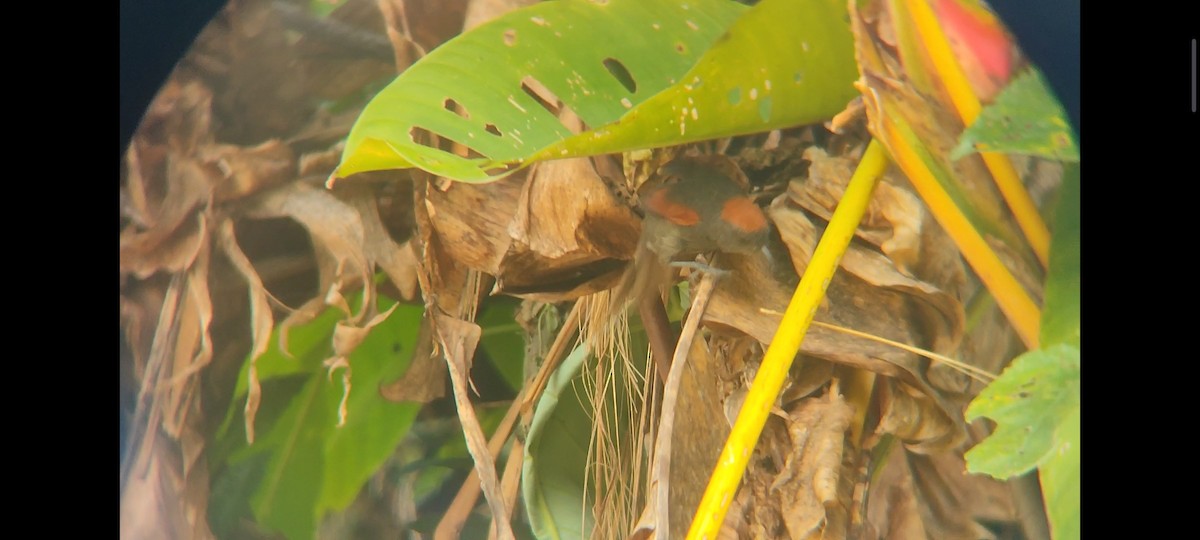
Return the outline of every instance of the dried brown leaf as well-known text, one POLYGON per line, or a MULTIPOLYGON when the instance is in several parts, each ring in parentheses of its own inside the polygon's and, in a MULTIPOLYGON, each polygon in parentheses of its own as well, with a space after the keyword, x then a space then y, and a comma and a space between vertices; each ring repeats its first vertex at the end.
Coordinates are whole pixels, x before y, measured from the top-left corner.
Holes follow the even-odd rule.
POLYGON ((380 217, 375 190, 364 183, 344 183, 339 186, 339 190, 347 201, 354 206, 362 220, 364 231, 364 252, 371 261, 380 266, 406 301, 415 298, 418 287, 417 268, 417 260, 410 241, 399 246, 392 238, 380 217))
MULTIPOLYGON (((165 173, 166 193, 152 205, 158 212, 142 214, 141 219, 150 225, 146 229, 132 223, 121 232, 120 247, 120 269, 143 279, 156 272, 179 272, 190 266, 207 238, 200 213, 208 203, 213 175, 192 159, 172 157, 165 160, 165 173)), ((138 154, 131 146, 130 160, 135 161, 138 154)), ((141 177, 131 172, 130 178, 141 177)), ((137 186, 131 186, 130 192, 134 192, 137 186)))
MULTIPOLYGON (((326 298, 325 303, 336 302, 343 291, 360 284, 368 290, 363 299, 365 307, 373 297, 370 277, 371 265, 363 249, 365 232, 362 218, 357 210, 326 191, 298 181, 268 191, 253 199, 246 209, 245 216, 256 218, 288 217, 300 223, 311 235, 319 272, 319 290, 326 298)), ((305 322, 320 310, 311 301, 281 324, 281 329, 305 322)), ((366 312, 365 309, 350 318, 352 323, 357 323, 366 312)))
POLYGON ((675 537, 687 531, 730 430, 729 424, 717 420, 724 414, 720 398, 719 383, 714 365, 715 360, 702 339, 693 341, 687 361, 687 367, 681 378, 674 425, 669 488, 670 498, 670 534, 663 530, 662 537, 675 537))
POLYGON ((894 434, 906 443, 906 448, 913 452, 929 454, 951 450, 961 444, 966 434, 961 413, 955 414, 959 410, 940 398, 939 394, 926 385, 922 390, 900 381, 889 379, 881 386, 882 394, 880 399, 881 419, 875 432, 894 434))
POLYGON ((514 537, 497 478, 494 457, 487 448, 487 440, 479 424, 467 392, 468 378, 472 357, 478 344, 481 333, 480 327, 473 323, 438 314, 436 318, 435 332, 450 372, 455 401, 469 452, 473 459, 483 492, 491 510, 498 536, 501 540, 510 540, 514 537))
POLYGON ((829 534, 834 527, 829 517, 829 510, 847 504, 850 493, 839 493, 839 479, 842 474, 843 446, 854 409, 834 391, 822 398, 811 398, 801 401, 788 415, 788 430, 794 451, 788 456, 783 469, 771 484, 771 491, 777 494, 784 523, 791 539, 822 538, 837 538, 836 534, 829 534))
MULTIPOLYGON (((369 334, 371 329, 386 320, 400 304, 396 303, 386 311, 375 315, 359 325, 342 322, 336 323, 332 338, 333 356, 324 360, 323 365, 328 369, 328 376, 331 380, 337 370, 342 369, 343 394, 338 409, 338 427, 344 425, 346 420, 348 399, 352 386, 352 366, 349 359, 353 352, 369 334)), ((364 312, 374 312, 375 308, 371 306, 364 306, 364 312)))
POLYGON ((641 224, 629 207, 615 197, 607 182, 598 174, 592 160, 580 158, 539 163, 532 167, 507 232, 512 241, 498 266, 497 291, 549 301, 564 300, 595 292, 609 286, 622 267, 621 261, 629 259, 635 250, 641 224), (607 280, 595 280, 602 275, 607 280))
POLYGON ((270 308, 269 295, 258 274, 237 243, 232 220, 224 220, 219 227, 217 238, 223 252, 246 282, 250 299, 250 312, 252 345, 249 355, 249 369, 247 398, 244 410, 244 423, 248 442, 253 443, 255 436, 254 422, 261 397, 261 388, 257 374, 257 360, 269 348, 270 336, 274 326, 274 319, 270 308))
MULTIPOLYGON (((844 335, 819 327, 812 327, 807 333, 799 352, 832 362, 860 368, 903 380, 925 392, 931 405, 925 410, 931 414, 921 418, 927 429, 905 431, 910 434, 932 437, 927 443, 943 448, 960 440, 963 428, 960 408, 946 402, 924 379, 928 361, 914 354, 872 341, 844 335), (932 430, 934 425, 942 427, 941 431, 932 430)), ((710 326, 734 328, 766 344, 773 338, 791 294, 778 280, 766 257, 725 255, 732 273, 719 284, 712 303, 705 314, 705 320, 710 326)), ((858 330, 903 343, 924 343, 924 323, 915 316, 922 313, 905 292, 877 287, 847 272, 838 272, 831 281, 825 302, 817 313, 817 320, 858 330)), ((923 441, 905 439, 912 444, 923 441)), ((778 213, 772 208, 772 218, 778 213)))
POLYGON ((243 147, 231 145, 213 145, 204 147, 200 154, 202 161, 221 172, 221 176, 216 180, 213 198, 216 203, 242 198, 295 178, 297 170, 296 159, 290 146, 277 139, 272 139, 253 147, 243 147))
POLYGON ((439 255, 464 266, 494 275, 498 274, 499 264, 511 241, 507 231, 508 225, 515 214, 525 176, 519 173, 501 180, 486 184, 447 183, 444 190, 430 186, 425 190, 427 199, 425 203, 433 232, 438 239, 439 255))
MULTIPOLYGON (((120 507, 120 539, 125 540, 138 540, 148 538, 185 538, 201 540, 215 538, 207 524, 207 472, 203 470, 193 471, 191 477, 201 481, 190 480, 181 473, 184 468, 179 451, 166 436, 153 431, 152 435, 160 438, 159 444, 152 446, 155 454, 147 459, 148 467, 142 472, 131 474, 121 494, 120 507)), ((200 468, 204 468, 204 460, 199 460, 200 468)))
POLYGON ((871 486, 867 510, 869 529, 875 533, 867 538, 894 539, 910 539, 943 538, 960 540, 973 539, 993 539, 997 537, 981 522, 1017 524, 1018 518, 1009 486, 984 475, 965 475, 965 465, 961 452, 945 452, 928 455, 917 455, 898 448, 890 453, 878 477, 871 486))

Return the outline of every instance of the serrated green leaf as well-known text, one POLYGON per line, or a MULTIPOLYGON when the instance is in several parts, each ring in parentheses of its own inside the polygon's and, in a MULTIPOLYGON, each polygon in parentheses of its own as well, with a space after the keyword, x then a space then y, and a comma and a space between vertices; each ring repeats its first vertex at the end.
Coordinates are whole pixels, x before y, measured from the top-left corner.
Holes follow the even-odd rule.
POLYGON ((993 434, 966 453, 968 472, 985 473, 1002 480, 1028 471, 1044 463, 1062 447, 1069 427, 1063 424, 1073 415, 1077 417, 1080 404, 1080 356, 1078 347, 1060 344, 1044 350, 1030 351, 1015 359, 1009 367, 974 399, 966 411, 968 422, 983 416, 993 419, 997 425, 993 434))
POLYGON ((646 148, 801 124, 833 116, 857 93, 850 84, 857 76, 844 5, 836 0, 766 0, 748 11, 742 4, 721 0, 662 1, 614 0, 604 3, 564 0, 519 9, 446 43, 404 72, 369 104, 352 130, 336 177, 367 171, 414 167, 464 181, 491 181, 505 173, 491 169, 500 164, 525 165, 536 160, 646 148), (574 136, 557 118, 521 89, 527 76, 543 84, 594 130, 574 136), (412 128, 421 128, 472 149, 483 158, 465 158, 412 141, 412 128), (449 103, 465 108, 464 117, 446 108, 449 103), (748 17, 729 28, 743 12, 748 17))
POLYGON ((999 152, 1028 155, 1069 162, 1079 162, 1079 151, 1069 122, 1065 113, 1036 68, 1031 68, 1018 76, 996 96, 995 102, 984 108, 975 122, 964 131, 958 144, 950 154, 951 159, 958 159, 975 151, 999 152))

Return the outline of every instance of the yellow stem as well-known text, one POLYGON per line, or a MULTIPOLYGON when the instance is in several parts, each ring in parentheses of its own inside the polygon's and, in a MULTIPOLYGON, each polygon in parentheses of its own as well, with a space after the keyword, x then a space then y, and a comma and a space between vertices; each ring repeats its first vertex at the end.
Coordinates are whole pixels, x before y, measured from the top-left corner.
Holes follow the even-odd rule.
POLYGON ((1038 348, 1038 330, 1040 318, 1040 310, 1022 287, 951 198, 897 128, 894 120, 885 115, 881 122, 885 133, 879 135, 891 143, 892 157, 906 175, 937 220, 958 246, 964 257, 996 300, 999 306, 1027 347, 1032 350, 1038 348))
MULTIPOLYGON (((980 101, 972 89, 962 68, 955 58, 946 37, 927 0, 906 0, 906 4, 911 15, 918 34, 940 78, 945 86, 952 103, 964 125, 968 126, 975 122, 981 110, 980 101)), ((1003 154, 992 152, 981 152, 983 160, 1031 247, 1044 269, 1047 265, 1050 234, 1033 201, 1008 157, 1003 154)))
POLYGON ((742 477, 749 459, 808 328, 824 296, 831 279, 864 213, 873 191, 887 164, 886 154, 879 142, 873 140, 867 148, 812 257, 781 321, 724 447, 688 533, 687 539, 715 539, 742 477))

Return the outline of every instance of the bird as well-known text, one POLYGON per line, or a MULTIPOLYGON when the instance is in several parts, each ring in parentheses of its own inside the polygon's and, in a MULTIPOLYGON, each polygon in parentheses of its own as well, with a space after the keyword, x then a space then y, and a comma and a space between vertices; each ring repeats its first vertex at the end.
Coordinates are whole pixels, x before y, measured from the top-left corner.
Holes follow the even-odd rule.
POLYGON ((746 195, 744 175, 728 157, 721 155, 680 156, 664 165, 639 189, 638 206, 643 214, 642 231, 633 260, 612 294, 613 309, 620 310, 642 295, 670 282, 672 266, 689 266, 707 271, 712 269, 694 262, 696 255, 711 252, 749 254, 762 251, 767 243, 770 227, 762 210, 746 195))

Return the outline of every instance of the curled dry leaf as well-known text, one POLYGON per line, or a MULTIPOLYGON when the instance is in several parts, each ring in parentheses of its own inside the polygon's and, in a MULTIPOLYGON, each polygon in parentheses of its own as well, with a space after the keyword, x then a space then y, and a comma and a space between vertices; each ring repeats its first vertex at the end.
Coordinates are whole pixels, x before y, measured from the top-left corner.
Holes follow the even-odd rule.
POLYGON ((338 369, 342 370, 343 395, 338 408, 338 426, 345 425, 346 419, 348 398, 352 388, 352 366, 349 361, 350 355, 362 342, 367 336, 371 329, 387 319, 400 303, 396 303, 386 311, 375 315, 359 326, 340 322, 336 324, 332 339, 333 355, 322 362, 328 370, 328 375, 331 380, 338 369))
POLYGON ((590 159, 579 158, 538 163, 532 167, 518 203, 515 216, 508 228, 511 243, 499 265, 497 291, 547 301, 558 301, 596 292, 613 283, 623 268, 621 261, 630 258, 636 247, 640 223, 629 207, 617 199, 590 159))
POLYGON ((447 182, 442 190, 430 184, 425 191, 426 197, 424 204, 427 210, 432 231, 436 235, 441 256, 470 268, 497 275, 503 254, 508 250, 510 241, 507 229, 516 211, 525 175, 518 173, 498 181, 486 184, 474 184, 447 182))
POLYGON ((843 489, 839 489, 843 463, 843 446, 854 409, 835 392, 829 392, 825 397, 804 399, 788 414, 787 429, 795 452, 788 455, 782 471, 776 476, 771 486, 771 492, 778 494, 781 513, 790 538, 796 539, 845 537, 844 522, 850 494, 843 489), (830 511, 836 511, 842 519, 830 519, 830 511), (840 528, 841 534, 833 534, 840 528))
POLYGON ((217 169, 221 174, 214 187, 213 200, 218 203, 242 198, 295 178, 297 169, 296 159, 290 146, 276 139, 272 139, 254 147, 247 148, 231 145, 213 145, 205 147, 201 153, 201 158, 205 164, 217 169))
POLYGON ((247 441, 251 443, 255 440, 254 422, 258 406, 261 401, 261 388, 257 375, 257 359, 268 350, 271 333, 274 327, 274 319, 268 299, 269 294, 258 274, 237 243, 232 220, 226 220, 218 227, 218 241, 222 250, 248 285, 250 300, 251 333, 252 341, 250 355, 248 389, 244 413, 247 441))
POLYGON ((510 540, 514 538, 509 519, 509 513, 505 508, 495 468, 495 458, 488 449, 487 442, 470 401, 467 388, 471 362, 481 334, 481 328, 474 323, 438 314, 436 318, 435 332, 437 341, 444 355, 450 372, 454 397, 469 452, 473 460, 480 484, 492 514, 494 527, 500 540, 510 540))
MULTIPOLYGON (((921 258, 921 231, 926 213, 920 199, 910 191, 897 186, 898 180, 892 175, 888 175, 878 184, 856 233, 857 236, 879 247, 901 272, 912 275, 910 268, 921 258)), ((804 159, 810 162, 808 177, 804 182, 789 182, 790 202, 828 221, 841 198, 858 162, 857 157, 845 156, 830 157, 819 147, 810 147, 804 151, 804 159)))
POLYGON ((630 258, 636 246, 639 222, 629 207, 618 199, 588 158, 547 162, 489 184, 447 183, 442 190, 430 186, 426 191, 426 206, 440 256, 497 277, 495 292, 544 301, 561 301, 596 292, 612 285, 623 267, 622 261, 630 258))
POLYGON ((916 455, 897 449, 889 453, 884 463, 879 464, 881 471, 870 487, 865 539, 898 540, 937 538, 958 539, 996 539, 995 534, 983 526, 982 522, 999 523, 1014 523, 1018 520, 1008 486, 985 475, 964 475, 965 465, 960 452, 947 452, 930 455, 916 455))
MULTIPOLYGON (((288 217, 301 224, 310 233, 319 271, 319 291, 326 295, 360 284, 369 288, 371 264, 363 250, 364 230, 362 218, 354 208, 327 191, 297 181, 266 192, 248 202, 244 215, 253 218, 288 217)), ((293 315, 280 326, 287 328, 307 321, 293 315)), ((302 308, 299 312, 311 313, 315 317, 315 312, 302 308)), ((361 314, 352 317, 356 320, 361 319, 361 314)))
POLYGON ((192 264, 200 248, 207 240, 200 213, 207 204, 211 182, 209 174, 194 160, 172 153, 164 158, 166 191, 157 201, 151 202, 149 194, 142 191, 148 188, 140 167, 139 152, 134 144, 129 150, 130 172, 127 193, 144 193, 131 199, 140 199, 142 207, 156 211, 136 214, 139 220, 149 225, 146 229, 132 223, 121 232, 120 247, 120 269, 143 279, 158 271, 181 272, 192 264))
MULTIPOLYGON (((770 343, 792 292, 780 283, 771 263, 761 256, 726 256, 732 273, 719 283, 713 301, 705 315, 706 324, 733 328, 764 343, 770 343)), ((845 335, 819 327, 809 328, 801 347, 800 353, 832 362, 860 368, 891 377, 897 377, 927 391, 929 395, 925 399, 932 400, 932 417, 925 420, 944 429, 934 437, 938 442, 953 441, 963 429, 960 408, 947 404, 925 380, 927 361, 915 355, 883 344, 845 335)), ((846 272, 838 272, 832 279, 824 305, 817 312, 817 320, 908 343, 923 343, 925 338, 908 294, 875 286, 846 272)), ((786 219, 803 220, 804 216, 791 216, 775 220, 777 225, 786 219)), ((772 208, 771 217, 778 215, 772 208)))
POLYGON ((876 430, 877 434, 892 433, 904 441, 908 450, 919 453, 929 454, 951 450, 961 444, 965 436, 965 426, 960 414, 954 416, 953 411, 959 410, 927 385, 920 389, 903 382, 888 379, 881 387, 880 407, 882 411, 880 421, 876 430), (946 415, 947 410, 951 411, 948 426, 946 415))
POLYGON ((381 219, 377 201, 377 191, 363 183, 345 183, 339 185, 337 193, 355 208, 362 221, 364 238, 363 249, 367 257, 381 268, 406 300, 414 299, 418 290, 417 267, 417 260, 410 241, 399 246, 393 239, 381 219))
MULTIPOLYGON (((120 538, 176 538, 183 537, 202 540, 215 538, 207 523, 205 506, 191 504, 198 501, 207 502, 208 496, 206 471, 197 471, 191 478, 199 478, 204 481, 189 481, 182 472, 181 453, 164 434, 151 433, 159 439, 153 447, 154 456, 147 459, 148 468, 141 473, 131 475, 121 492, 120 515, 120 538)), ((200 467, 205 467, 205 460, 199 460, 200 467)))

